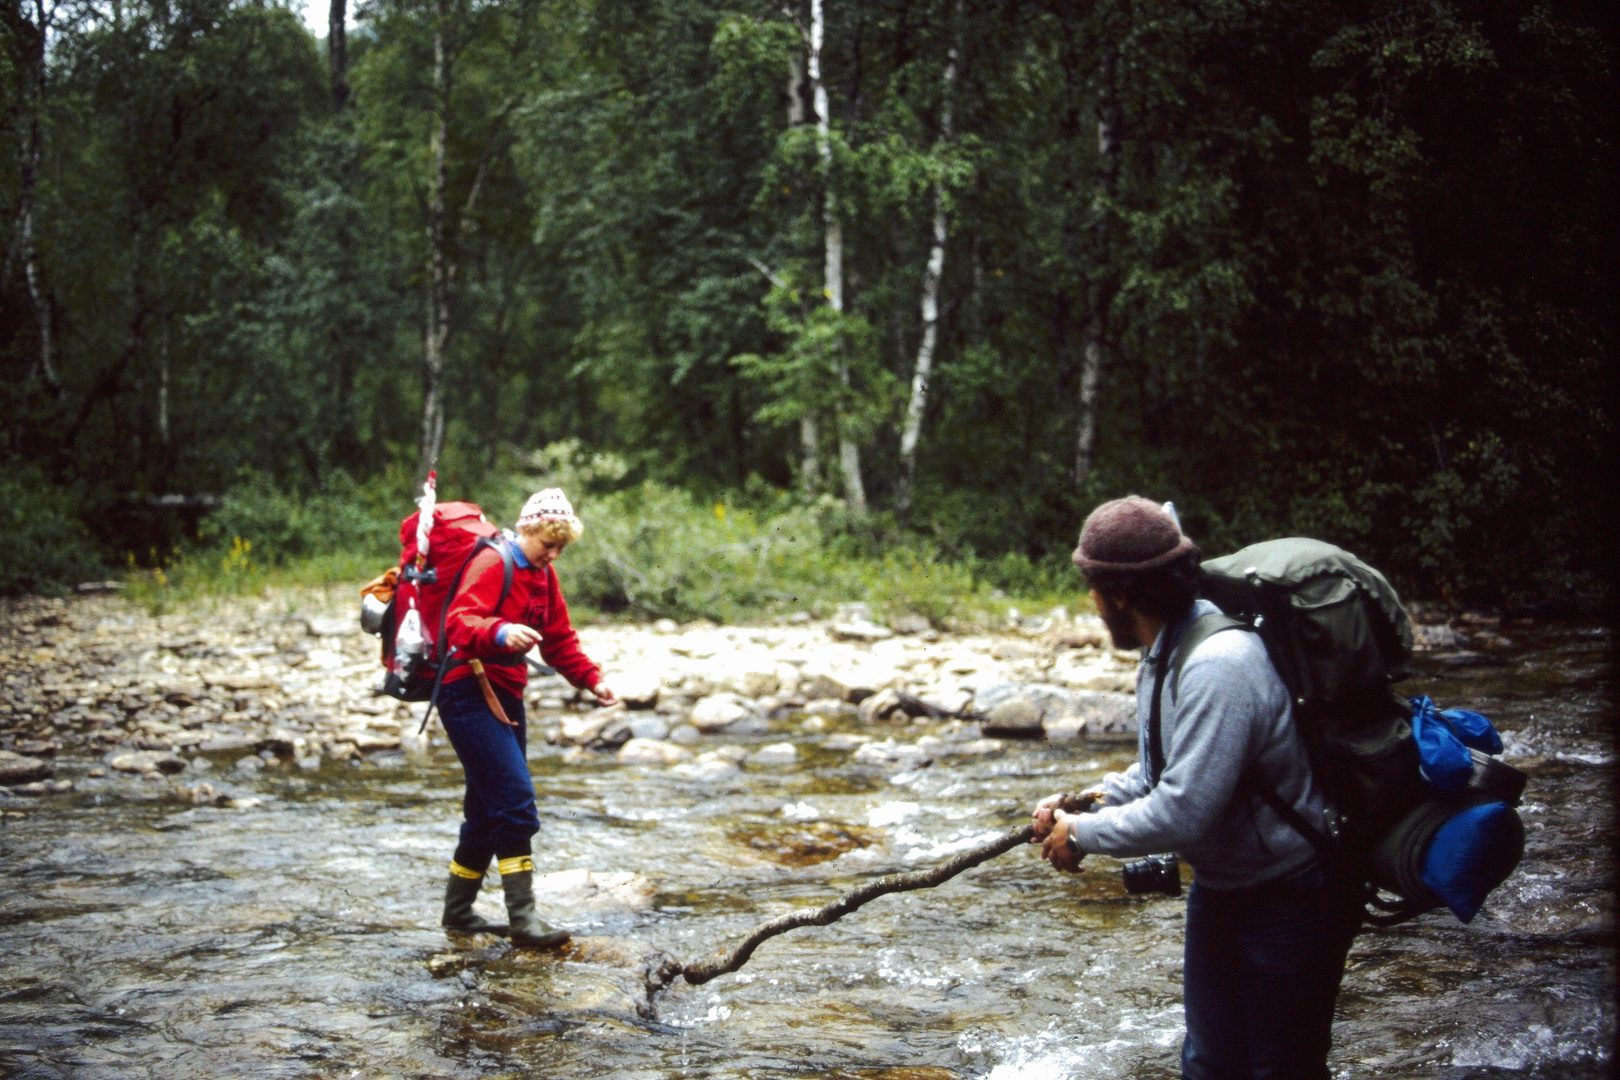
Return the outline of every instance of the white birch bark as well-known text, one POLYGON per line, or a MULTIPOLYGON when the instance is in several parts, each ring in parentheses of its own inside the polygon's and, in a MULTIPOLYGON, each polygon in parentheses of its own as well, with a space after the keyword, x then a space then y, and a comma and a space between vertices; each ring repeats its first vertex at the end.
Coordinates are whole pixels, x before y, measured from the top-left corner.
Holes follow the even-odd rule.
MULTIPOLYGON (((1092 290, 1091 311, 1084 331, 1079 391, 1074 482, 1077 488, 1084 484, 1093 466, 1096 434, 1098 425, 1097 404, 1106 348, 1106 320, 1115 289, 1108 275, 1113 271, 1107 266, 1092 290)), ((1098 147, 1100 158, 1099 195, 1095 230, 1097 257, 1107 262, 1112 256, 1109 210, 1101 204, 1115 195, 1119 166, 1118 132, 1119 108, 1113 85, 1114 55, 1106 49, 1099 66, 1099 86, 1096 110, 1098 147)))
MULTIPOLYGON (((824 234, 824 272, 826 300, 835 313, 844 311, 843 281, 843 241, 836 196, 832 186, 832 157, 829 103, 822 72, 821 57, 825 31, 823 0, 811 0, 811 21, 808 72, 812 87, 813 108, 816 116, 817 147, 826 184, 823 208, 824 234)), ((847 506, 855 516, 865 516, 867 505, 860 465, 860 452, 848 419, 840 408, 838 415, 839 456, 847 506)), ((847 390, 852 379, 847 357, 841 355, 838 368, 839 383, 847 390)))
MULTIPOLYGON (((922 334, 916 358, 909 400, 900 442, 901 472, 896 502, 898 512, 903 518, 910 509, 916 462, 916 451, 926 406, 938 331, 938 294, 944 267, 948 234, 948 220, 942 186, 936 183, 933 189, 934 212, 932 226, 933 240, 924 274, 921 301, 922 334)), ((952 134, 952 97, 959 56, 959 39, 951 46, 942 78, 942 99, 939 136, 936 142, 936 152, 947 144, 952 134)), ((959 32, 963 4, 958 0, 954 14, 959 32)))
MULTIPOLYGON (((29 69, 25 78, 29 117, 20 148, 18 209, 12 238, 0 276, 0 289, 4 288, 16 259, 21 258, 24 279, 40 335, 39 352, 27 378, 37 371, 50 391, 59 398, 64 390, 54 367, 52 314, 48 296, 42 284, 34 227, 37 181, 42 154, 42 118, 48 86, 48 40, 55 9, 47 10, 44 0, 35 0, 35 18, 23 20, 33 24, 34 38, 29 43, 29 69)), ((18 4, 18 14, 23 15, 23 4, 18 4)))
POLYGON ((429 142, 433 173, 430 185, 428 215, 428 289, 424 343, 424 388, 420 454, 422 474, 434 470, 442 444, 444 421, 442 382, 449 329, 449 265, 445 208, 447 173, 445 157, 450 96, 449 56, 445 37, 448 14, 446 0, 439 0, 435 6, 433 87, 435 114, 429 142))
MULTIPOLYGON (((808 412, 799 420, 800 464, 799 476, 801 488, 808 495, 818 494, 821 485, 820 468, 820 439, 818 423, 813 412, 808 412)), ((788 96, 788 125, 791 130, 805 123, 803 95, 804 64, 795 54, 789 61, 788 96)), ((767 272, 768 279, 775 277, 767 272)))

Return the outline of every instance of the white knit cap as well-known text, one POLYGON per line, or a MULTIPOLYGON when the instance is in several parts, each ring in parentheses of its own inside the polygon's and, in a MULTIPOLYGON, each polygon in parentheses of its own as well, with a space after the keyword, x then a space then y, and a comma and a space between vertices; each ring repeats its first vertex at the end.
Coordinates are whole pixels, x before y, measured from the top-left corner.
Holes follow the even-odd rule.
POLYGON ((521 528, 544 521, 578 521, 571 504, 560 488, 548 488, 535 493, 526 502, 516 523, 517 527, 521 528))

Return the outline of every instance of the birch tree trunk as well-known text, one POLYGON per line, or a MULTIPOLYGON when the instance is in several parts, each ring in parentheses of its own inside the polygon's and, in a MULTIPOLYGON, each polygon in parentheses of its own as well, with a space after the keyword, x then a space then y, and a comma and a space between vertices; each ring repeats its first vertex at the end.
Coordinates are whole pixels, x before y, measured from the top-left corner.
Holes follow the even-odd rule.
POLYGON ((35 0, 35 19, 29 19, 22 4, 17 4, 16 19, 20 33, 26 26, 29 70, 25 78, 29 117, 20 145, 18 206, 13 234, 0 275, 0 290, 7 284, 17 260, 21 260, 24 278, 39 333, 39 351, 27 377, 29 381, 37 372, 53 395, 60 397, 63 389, 54 366, 52 339, 52 315, 49 297, 42 283, 34 228, 37 182, 42 153, 42 116, 48 85, 47 49, 51 17, 43 0, 35 0))
POLYGON ((435 6, 433 89, 435 113, 429 148, 433 172, 430 187, 428 214, 429 249, 427 306, 424 339, 424 388, 421 439, 421 470, 424 475, 435 467, 442 444, 444 422, 442 383, 449 329, 450 269, 447 250, 446 203, 447 172, 445 155, 451 90, 448 48, 445 38, 448 19, 447 0, 438 0, 435 6))
POLYGON ((347 81, 346 66, 346 0, 331 0, 329 11, 329 28, 328 44, 331 91, 334 108, 341 112, 346 106, 350 96, 350 88, 347 81))
MULTIPOLYGON (((801 417, 799 425, 801 464, 799 474, 801 487, 808 496, 818 494, 821 485, 820 466, 820 440, 818 422, 812 410, 801 417)), ((804 66, 797 54, 789 59, 788 96, 788 125, 790 129, 800 126, 806 121, 803 98, 804 66)))
MULTIPOLYGON (((896 501, 897 512, 903 520, 910 510, 915 475, 916 451, 925 410, 938 332, 938 295, 945 262, 948 222, 942 186, 936 182, 933 189, 934 212, 932 226, 933 241, 924 273, 921 301, 922 334, 916 358, 909 400, 900 442, 901 471, 896 501)), ((949 143, 952 133, 952 96, 959 57, 962 2, 958 0, 954 13, 958 36, 951 46, 942 78, 942 99, 939 135, 935 145, 936 153, 949 143)))
MULTIPOLYGON (((822 73, 821 58, 825 27, 823 0, 811 0, 811 21, 808 69, 816 118, 817 146, 826 185, 823 207, 825 292, 829 306, 840 315, 844 309, 843 286, 843 239, 836 196, 832 184, 832 157, 828 97, 822 73)), ((860 453, 850 419, 842 408, 837 411, 839 456, 846 501, 851 513, 857 517, 866 515, 867 505, 860 465, 860 453)), ((846 389, 852 384, 847 355, 840 353, 838 375, 841 386, 846 389)))
POLYGON ((1099 83, 1096 108, 1096 121, 1100 166, 1094 231, 1096 258, 1102 262, 1101 272, 1094 276, 1090 299, 1091 310, 1083 334, 1082 361, 1080 374, 1074 481, 1077 489, 1084 484, 1092 468, 1097 427, 1097 404, 1103 367, 1106 358, 1108 310, 1117 291, 1113 266, 1111 211, 1105 204, 1115 197, 1119 168, 1119 138, 1120 110, 1114 84, 1115 53, 1106 48, 1099 63, 1099 83))

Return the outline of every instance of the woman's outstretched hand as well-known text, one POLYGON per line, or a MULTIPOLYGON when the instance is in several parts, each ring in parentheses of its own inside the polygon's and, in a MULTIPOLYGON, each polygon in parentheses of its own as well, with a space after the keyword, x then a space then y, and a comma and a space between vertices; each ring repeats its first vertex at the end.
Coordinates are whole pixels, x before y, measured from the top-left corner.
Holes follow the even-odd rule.
POLYGON ((600 681, 590 690, 597 698, 600 705, 609 706, 618 703, 619 699, 617 695, 605 681, 600 681))
POLYGON ((514 651, 527 653, 541 642, 541 634, 529 626, 513 623, 507 624, 505 639, 505 648, 514 651))

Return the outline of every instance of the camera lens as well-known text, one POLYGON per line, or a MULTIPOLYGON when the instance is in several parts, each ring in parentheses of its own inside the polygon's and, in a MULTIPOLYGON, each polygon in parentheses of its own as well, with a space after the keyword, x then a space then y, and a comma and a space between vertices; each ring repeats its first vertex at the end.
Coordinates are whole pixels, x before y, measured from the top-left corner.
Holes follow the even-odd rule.
POLYGON ((1125 864, 1122 871, 1123 883, 1127 892, 1133 894, 1158 893, 1168 896, 1178 896, 1182 893, 1178 859, 1173 855, 1156 855, 1125 864))

